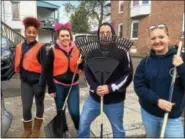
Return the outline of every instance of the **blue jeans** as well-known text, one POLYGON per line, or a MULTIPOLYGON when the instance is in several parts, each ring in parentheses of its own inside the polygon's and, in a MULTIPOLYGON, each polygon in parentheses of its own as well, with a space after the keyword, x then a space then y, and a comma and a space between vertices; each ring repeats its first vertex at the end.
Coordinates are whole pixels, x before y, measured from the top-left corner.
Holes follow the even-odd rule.
MULTIPOLYGON (((69 96, 68 101, 67 100, 69 112, 71 116, 74 123, 76 129, 78 130, 79 128, 79 117, 80 113, 79 104, 79 87, 78 85, 74 85, 71 90, 71 92, 69 96)), ((62 109, 65 99, 68 93, 68 91, 70 87, 62 86, 64 85, 55 84, 56 88, 56 95, 55 100, 57 111, 58 113, 62 109)), ((68 129, 66 121, 66 117, 64 114, 64 130, 67 131, 68 129)))
MULTIPOLYGON (((90 96, 86 99, 86 100, 84 104, 82 112, 80 118, 80 124, 78 136, 80 138, 88 138, 90 135, 90 126, 92 122, 100 113, 100 103, 96 101, 90 96)), ((104 104, 104 112, 108 118, 111 124, 111 125, 113 132, 113 137, 117 137, 117 138, 121 137, 125 137, 125 131, 123 127, 123 104, 124 106, 123 102, 119 102, 121 103, 109 104, 104 104)))
MULTIPOLYGON (((149 113, 142 108, 141 109, 142 119, 145 129, 146 133, 148 138, 159 138, 160 136, 161 129, 163 122, 163 118, 154 116, 154 115, 149 114, 149 113)), ((172 119, 168 119, 167 125, 166 128, 164 137, 169 138, 169 137, 172 138, 176 137, 177 138, 183 138, 184 136, 183 125, 182 118, 180 117, 178 118, 172 119)))

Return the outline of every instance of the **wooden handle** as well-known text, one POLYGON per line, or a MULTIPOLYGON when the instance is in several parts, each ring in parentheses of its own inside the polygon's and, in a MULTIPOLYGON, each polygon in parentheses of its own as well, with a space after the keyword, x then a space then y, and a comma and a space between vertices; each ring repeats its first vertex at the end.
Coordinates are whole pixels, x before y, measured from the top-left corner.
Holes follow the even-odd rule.
POLYGON ((177 53, 178 56, 180 56, 180 54, 182 47, 182 41, 179 41, 177 53))
MULTIPOLYGON (((164 138, 165 130, 166 130, 167 122, 168 120, 169 113, 167 112, 165 113, 165 115, 164 114, 163 125, 162 125, 161 134, 160 134, 160 138, 164 138)), ((174 84, 175 84, 176 74, 177 74, 177 71, 176 70, 177 70, 176 67, 174 67, 173 77, 172 77, 172 85, 170 89, 170 92, 172 92, 173 95, 173 89, 172 88, 174 87, 174 84), (172 91, 171 90, 172 89, 172 91)), ((179 41, 179 44, 178 44, 177 56, 180 56, 181 48, 182 48, 182 41, 179 41)), ((171 102, 171 100, 169 100, 171 102)), ((171 95, 172 98, 172 95, 171 95)), ((171 98, 170 98, 171 99, 171 98)))
POLYGON ((82 55, 81 53, 79 59, 81 59, 82 55))
POLYGON ((163 123, 161 131, 160 138, 164 138, 165 131, 167 123, 169 113, 167 111, 164 116, 163 123))
POLYGON ((101 120, 102 125, 103 123, 103 96, 101 96, 101 103, 100 110, 101 120))

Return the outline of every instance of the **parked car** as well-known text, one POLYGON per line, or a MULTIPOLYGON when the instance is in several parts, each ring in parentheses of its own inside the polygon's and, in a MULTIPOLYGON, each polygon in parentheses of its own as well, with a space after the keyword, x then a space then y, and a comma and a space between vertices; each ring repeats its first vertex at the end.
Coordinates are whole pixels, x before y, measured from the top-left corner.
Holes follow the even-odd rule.
POLYGON ((75 33, 77 34, 73 35, 74 42, 75 41, 78 39, 80 39, 88 36, 92 36, 94 34, 88 33, 75 33))
MULTIPOLYGON (((12 42, 6 37, 2 36, 1 39, 1 71, 1 81, 6 81, 10 79, 13 76, 14 72, 14 54, 15 56, 14 50, 15 46, 14 46, 13 42, 12 42)), ((5 108, 4 99, 2 89, 1 90, 1 137, 6 137, 6 135, 11 125, 13 117, 11 113, 5 108)))
POLYGON ((14 61, 15 51, 14 53, 15 46, 11 40, 10 40, 6 37, 2 36, 1 39, 1 80, 3 81, 8 80, 13 76, 14 72, 14 61))

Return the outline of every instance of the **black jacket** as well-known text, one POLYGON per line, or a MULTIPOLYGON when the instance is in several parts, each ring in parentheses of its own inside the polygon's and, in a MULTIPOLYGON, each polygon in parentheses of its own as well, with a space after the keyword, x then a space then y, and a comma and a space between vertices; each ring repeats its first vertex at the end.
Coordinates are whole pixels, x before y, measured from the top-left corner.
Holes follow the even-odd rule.
MULTIPOLYGON (((110 44, 112 45, 105 46, 100 49, 94 50, 88 54, 87 59, 87 60, 93 57, 101 57, 106 55, 107 57, 115 59, 119 61, 119 64, 110 77, 105 84, 107 84, 109 88, 110 93, 104 96, 104 103, 107 104, 114 103, 118 103, 124 100, 127 86, 131 83, 133 75, 133 68, 131 59, 128 53, 124 52, 124 51, 119 49, 114 46, 114 44, 110 44)), ((87 64, 85 64, 84 69, 85 76, 88 83, 90 87, 90 94, 96 101, 100 102, 100 97, 96 94, 96 90, 99 85, 100 85, 95 78, 93 74, 87 64)))
MULTIPOLYGON (((64 74, 55 76, 54 78, 53 73, 53 69, 54 57, 54 53, 52 48, 50 48, 48 52, 46 63, 46 66, 45 71, 47 75, 46 76, 48 88, 48 92, 51 93, 56 92, 55 83, 54 85, 53 79, 55 79, 60 82, 66 83, 67 84, 71 84, 72 78, 74 73, 72 72, 68 69, 64 74)), ((71 50, 68 55, 64 50, 63 50, 59 48, 59 47, 56 43, 55 45, 56 49, 60 49, 62 51, 66 54, 66 56, 70 58, 70 52, 71 52, 73 48, 71 50)), ((79 77, 79 76, 77 73, 74 80, 75 81, 73 82, 78 81, 79 77)), ((82 62, 79 66, 80 69, 83 69, 83 64, 82 62)))

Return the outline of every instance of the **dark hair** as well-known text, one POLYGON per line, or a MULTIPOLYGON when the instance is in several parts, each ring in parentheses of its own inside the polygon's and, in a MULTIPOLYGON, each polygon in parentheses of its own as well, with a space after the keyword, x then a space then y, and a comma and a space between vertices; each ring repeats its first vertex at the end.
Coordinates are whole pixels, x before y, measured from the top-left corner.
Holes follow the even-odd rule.
POLYGON ((111 29, 112 34, 115 35, 116 35, 114 27, 112 26, 113 25, 107 22, 105 22, 98 27, 97 35, 99 38, 100 33, 99 35, 100 31, 100 29, 102 26, 106 26, 105 25, 110 27, 111 29))
POLYGON ((65 28, 66 27, 61 27, 60 29, 56 31, 57 39, 59 37, 60 31, 65 30, 69 32, 71 40, 73 40, 72 34, 70 30, 65 28))
POLYGON ((30 26, 33 26, 37 29, 39 29, 41 25, 40 21, 36 18, 32 17, 26 17, 23 19, 23 23, 25 27, 26 28, 30 26))

